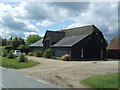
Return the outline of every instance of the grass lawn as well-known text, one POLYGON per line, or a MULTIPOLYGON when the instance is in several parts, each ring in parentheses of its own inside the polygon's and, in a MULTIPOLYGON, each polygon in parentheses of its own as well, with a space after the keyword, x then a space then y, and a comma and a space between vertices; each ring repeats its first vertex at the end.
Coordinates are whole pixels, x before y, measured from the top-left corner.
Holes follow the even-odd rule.
POLYGON ((0 66, 7 68, 11 68, 18 69, 31 67, 39 64, 39 62, 34 62, 36 61, 29 60, 26 62, 20 62, 19 63, 18 58, 13 59, 9 59, 6 57, 0 57, 0 64, 1 62, 0 66))
POLYGON ((101 75, 93 76, 91 77, 81 81, 81 83, 83 83, 90 86, 90 87, 95 88, 99 88, 101 90, 100 88, 118 88, 118 81, 120 81, 120 78, 117 77, 120 75, 120 73, 118 74, 119 73, 114 73, 112 74, 101 75))

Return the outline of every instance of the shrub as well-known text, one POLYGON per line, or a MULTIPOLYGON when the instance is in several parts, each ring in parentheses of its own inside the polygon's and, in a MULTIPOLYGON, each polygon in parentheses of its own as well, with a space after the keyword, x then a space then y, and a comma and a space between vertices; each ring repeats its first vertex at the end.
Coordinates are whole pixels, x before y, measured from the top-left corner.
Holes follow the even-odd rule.
POLYGON ((25 57, 25 54, 21 54, 19 57, 19 62, 27 62, 27 57, 25 57))
POLYGON ((46 49, 44 53, 43 52, 43 57, 48 58, 50 58, 54 55, 51 54, 53 53, 51 49, 46 49))
POLYGON ((12 59, 16 57, 14 56, 12 51, 10 51, 7 57, 10 59, 12 59))
POLYGON ((2 48, 0 48, 0 56, 2 56, 2 48))
POLYGON ((56 59, 56 57, 55 56, 51 56, 51 59, 56 59))
POLYGON ((59 57, 52 56, 51 59, 61 60, 61 58, 59 57))
POLYGON ((66 54, 62 56, 61 59, 61 60, 66 61, 70 61, 71 60, 71 56, 68 54, 66 54))
POLYGON ((29 52, 28 55, 29 56, 34 56, 34 53, 33 52, 29 52))
POLYGON ((34 55, 37 57, 42 57, 42 52, 41 51, 37 51, 33 53, 35 54, 34 55))
POLYGON ((2 50, 2 55, 3 57, 7 57, 8 53, 9 52, 5 49, 2 50))

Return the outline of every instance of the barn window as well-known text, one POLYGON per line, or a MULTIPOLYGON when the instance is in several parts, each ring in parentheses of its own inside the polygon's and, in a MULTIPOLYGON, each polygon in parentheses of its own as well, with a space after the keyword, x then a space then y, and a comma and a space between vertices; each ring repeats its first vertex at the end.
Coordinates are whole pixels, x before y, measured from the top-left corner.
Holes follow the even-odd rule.
POLYGON ((81 52, 81 58, 83 58, 83 57, 84 53, 83 55, 84 51, 83 53, 84 49, 82 47, 81 52))
POLYGON ((101 37, 101 42, 103 42, 103 39, 101 37))
POLYGON ((101 59, 103 56, 103 49, 101 49, 101 59))
POLYGON ((98 33, 95 34, 98 35, 98 33))

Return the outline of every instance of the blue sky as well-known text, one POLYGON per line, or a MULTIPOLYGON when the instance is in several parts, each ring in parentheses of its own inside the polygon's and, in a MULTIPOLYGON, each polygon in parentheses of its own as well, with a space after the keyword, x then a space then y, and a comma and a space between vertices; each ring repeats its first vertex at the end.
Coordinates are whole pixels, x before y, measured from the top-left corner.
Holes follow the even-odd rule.
POLYGON ((1 9, 0 7, 0 26, 1 24, 0 31, 0 37, 7 38, 8 38, 11 36, 17 37, 21 37, 25 38, 29 35, 34 34, 38 34, 42 36, 44 35, 46 30, 56 31, 58 30, 77 27, 88 25, 93 25, 93 24, 99 28, 103 33, 106 39, 110 41, 113 38, 118 35, 118 3, 116 2, 112 3, 114 2, 43 2, 45 3, 37 2, 20 2, 22 3, 16 2, 8 2, 2 3, 1 1, 0 5, 1 9))

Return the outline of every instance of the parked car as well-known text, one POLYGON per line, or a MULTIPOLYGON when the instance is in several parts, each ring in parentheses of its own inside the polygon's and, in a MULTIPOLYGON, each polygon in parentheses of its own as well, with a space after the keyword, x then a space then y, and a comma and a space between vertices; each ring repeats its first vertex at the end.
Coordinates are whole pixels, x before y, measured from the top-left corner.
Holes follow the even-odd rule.
POLYGON ((20 50, 14 50, 14 54, 13 52, 14 56, 18 57, 16 56, 18 56, 22 53, 21 52, 20 50))

